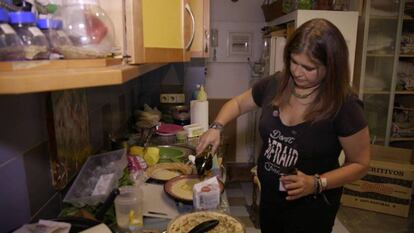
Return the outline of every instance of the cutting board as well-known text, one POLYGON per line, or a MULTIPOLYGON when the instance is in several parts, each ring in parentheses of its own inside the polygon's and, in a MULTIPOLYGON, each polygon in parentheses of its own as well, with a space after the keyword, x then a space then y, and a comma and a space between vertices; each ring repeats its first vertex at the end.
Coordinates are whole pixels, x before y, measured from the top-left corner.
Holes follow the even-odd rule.
POLYGON ((177 207, 176 202, 172 199, 164 192, 163 185, 146 183, 143 186, 144 201, 143 202, 143 215, 146 216, 163 218, 172 219, 179 215, 177 207))

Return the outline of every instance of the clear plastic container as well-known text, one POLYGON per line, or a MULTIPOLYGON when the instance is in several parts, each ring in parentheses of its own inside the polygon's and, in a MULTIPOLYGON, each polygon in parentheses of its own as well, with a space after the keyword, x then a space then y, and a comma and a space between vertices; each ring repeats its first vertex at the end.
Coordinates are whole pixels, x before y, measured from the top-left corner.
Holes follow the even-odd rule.
POLYGON ((31 12, 26 12, 23 11, 19 12, 13 12, 9 13, 10 20, 10 24, 14 29, 19 36, 22 41, 24 46, 25 58, 26 60, 49 59, 49 45, 46 36, 42 33, 40 29, 35 26, 36 20, 35 15, 31 12))
POLYGON ((124 231, 132 232, 136 232, 143 228, 143 194, 141 186, 124 186, 119 188, 120 193, 115 199, 115 210, 117 223, 119 228, 120 228, 124 231))
POLYGON ((50 46, 50 51, 53 55, 50 56, 59 58, 68 47, 72 47, 73 45, 71 41, 64 31, 62 29, 62 25, 63 25, 61 20, 54 19, 50 19, 44 18, 46 19, 40 19, 37 21, 37 25, 39 30, 40 28, 47 38, 50 46))
POLYGON ((75 47, 64 52, 65 58, 92 58, 105 57, 111 54, 114 44, 114 27, 112 21, 100 6, 98 0, 64 0, 62 7, 59 8, 54 17, 63 21, 63 29, 73 43, 75 47))
POLYGON ((19 37, 13 28, 8 23, 9 19, 8 12, 4 9, 0 7, 0 61, 13 60, 24 60, 24 51, 23 44, 19 37))
POLYGON ((118 180, 123 176, 123 170, 127 165, 127 158, 125 148, 120 150, 112 151, 96 155, 91 155, 84 164, 74 182, 65 196, 63 202, 70 203, 76 206, 81 207, 87 205, 96 205, 104 202, 114 188, 118 187, 118 180))

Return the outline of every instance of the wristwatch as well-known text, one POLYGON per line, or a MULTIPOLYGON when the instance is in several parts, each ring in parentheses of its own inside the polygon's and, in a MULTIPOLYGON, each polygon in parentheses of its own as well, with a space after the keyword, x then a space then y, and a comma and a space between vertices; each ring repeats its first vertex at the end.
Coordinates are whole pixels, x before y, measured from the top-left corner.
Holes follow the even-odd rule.
POLYGON ((222 124, 217 122, 214 122, 210 124, 209 127, 211 129, 217 129, 221 132, 222 132, 224 128, 224 124, 223 126, 222 124))

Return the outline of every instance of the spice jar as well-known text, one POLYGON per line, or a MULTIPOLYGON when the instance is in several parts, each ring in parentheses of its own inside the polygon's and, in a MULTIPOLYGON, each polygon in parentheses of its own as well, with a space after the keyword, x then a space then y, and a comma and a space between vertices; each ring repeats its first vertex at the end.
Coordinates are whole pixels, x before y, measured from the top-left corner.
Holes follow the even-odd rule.
POLYGON ((62 25, 63 25, 61 20, 43 18, 45 19, 40 19, 37 21, 37 25, 40 30, 44 33, 48 40, 50 48, 51 56, 51 57, 56 58, 60 58, 63 54, 66 48, 70 47, 74 46, 73 45, 69 38, 66 34, 62 29, 62 25))
POLYGON ((0 7, 0 61, 13 60, 24 60, 24 53, 23 44, 19 37, 15 31, 8 23, 9 19, 8 12, 4 9, 0 7))
POLYGON ((36 20, 36 16, 31 12, 27 12, 22 11, 16 12, 9 13, 10 23, 22 41, 24 46, 24 55, 26 60, 49 59, 49 51, 48 49, 49 45, 46 36, 42 33, 40 29, 35 26, 36 20))
POLYGON ((106 13, 100 6, 98 0, 63 0, 63 5, 59 8, 53 18, 63 20, 63 29, 72 42, 75 47, 69 47, 63 50, 65 58, 92 58, 105 57, 111 54, 114 44, 114 29, 112 21, 106 13))

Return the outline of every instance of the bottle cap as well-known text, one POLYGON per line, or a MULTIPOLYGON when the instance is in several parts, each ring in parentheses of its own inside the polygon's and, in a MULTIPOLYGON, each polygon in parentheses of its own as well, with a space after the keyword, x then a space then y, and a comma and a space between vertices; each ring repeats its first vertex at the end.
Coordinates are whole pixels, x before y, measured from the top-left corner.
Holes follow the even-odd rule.
POLYGON ((49 28, 53 29, 57 29, 62 28, 62 22, 61 20, 57 20, 44 18, 45 19, 41 19, 37 20, 37 27, 40 29, 49 29, 49 28))
POLYGON ((28 23, 35 23, 36 19, 35 15, 31 12, 21 11, 17 12, 11 12, 9 13, 10 21, 11 24, 28 23))
POLYGON ((197 100, 199 100, 203 101, 207 100, 207 95, 204 89, 204 86, 202 85, 201 84, 200 89, 197 96, 197 100))
POLYGON ((0 8, 0 22, 8 22, 9 20, 8 12, 4 9, 2 8, 0 8))

